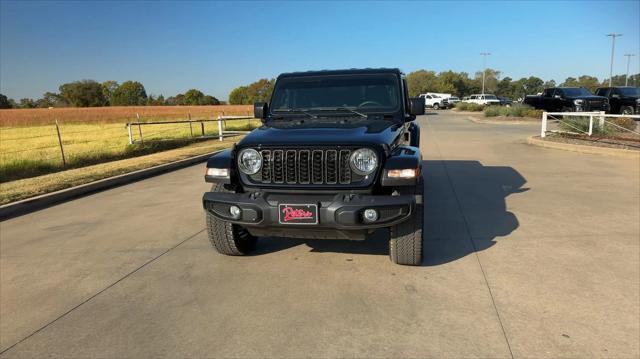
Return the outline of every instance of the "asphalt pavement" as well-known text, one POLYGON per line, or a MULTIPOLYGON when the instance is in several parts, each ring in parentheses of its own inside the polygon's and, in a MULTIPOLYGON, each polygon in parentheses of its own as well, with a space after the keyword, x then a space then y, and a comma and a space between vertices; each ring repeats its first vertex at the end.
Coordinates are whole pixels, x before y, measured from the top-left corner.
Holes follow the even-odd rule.
POLYGON ((525 144, 526 137, 538 133, 537 124, 507 125, 473 123, 447 111, 420 117, 425 183, 425 257, 422 267, 403 267, 390 263, 383 232, 364 242, 261 238, 255 256, 227 257, 217 254, 207 242, 200 196, 210 187, 203 181, 204 165, 198 165, 95 194, 0 223, 0 357, 435 357, 530 358, 587 357, 638 358, 640 351, 640 166, 635 160, 545 149, 525 144))

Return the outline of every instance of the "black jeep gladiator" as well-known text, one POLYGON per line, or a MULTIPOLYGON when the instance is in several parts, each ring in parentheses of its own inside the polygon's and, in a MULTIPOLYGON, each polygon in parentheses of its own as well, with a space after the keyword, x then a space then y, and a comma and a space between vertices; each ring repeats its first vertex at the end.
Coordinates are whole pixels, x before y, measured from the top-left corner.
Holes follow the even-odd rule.
POLYGON ((419 145, 420 130, 415 121, 416 115, 424 114, 424 99, 409 99, 405 74, 397 69, 346 70, 286 73, 278 77, 269 103, 255 103, 254 108, 255 117, 262 119, 263 125, 250 133, 235 146, 208 159, 205 180, 214 184, 211 190, 203 195, 209 241, 218 252, 228 255, 244 255, 254 251, 258 237, 290 237, 312 239, 339 239, 364 240, 375 230, 382 228, 390 229, 389 254, 394 263, 419 266, 422 259, 423 192, 422 161, 419 145))
POLYGON ((610 107, 610 112, 614 114, 619 114, 632 115, 640 113, 640 88, 636 87, 624 87, 610 87, 598 88, 596 91, 596 95, 605 97, 609 99, 610 107))
POLYGON ((609 111, 609 105, 608 100, 604 97, 594 95, 586 89, 581 87, 560 87, 556 88, 548 88, 539 96, 525 96, 523 103, 548 112, 579 112, 602 111, 609 111))

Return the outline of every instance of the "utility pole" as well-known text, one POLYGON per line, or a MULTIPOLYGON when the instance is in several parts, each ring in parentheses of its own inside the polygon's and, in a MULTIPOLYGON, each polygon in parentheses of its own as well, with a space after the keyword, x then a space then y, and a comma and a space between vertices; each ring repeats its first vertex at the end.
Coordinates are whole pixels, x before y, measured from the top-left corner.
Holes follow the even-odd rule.
POLYGON ((623 55, 627 57, 627 66, 625 80, 625 86, 628 86, 629 68, 631 57, 636 56, 633 54, 625 54, 623 55))
POLYGON ((612 37, 612 48, 611 55, 610 68, 609 87, 612 87, 612 77, 614 56, 615 42, 616 37, 619 37, 623 35, 623 34, 610 33, 605 36, 612 37))
POLYGON ((482 80, 482 95, 484 95, 485 91, 485 82, 486 64, 486 56, 491 55, 492 54, 487 52, 483 52, 479 54, 482 56, 483 56, 483 61, 482 80))

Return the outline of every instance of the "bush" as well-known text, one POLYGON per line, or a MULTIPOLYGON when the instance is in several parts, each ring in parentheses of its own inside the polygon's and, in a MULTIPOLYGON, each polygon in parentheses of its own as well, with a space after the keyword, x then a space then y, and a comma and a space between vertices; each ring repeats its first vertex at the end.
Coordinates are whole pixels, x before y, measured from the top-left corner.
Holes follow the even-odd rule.
MULTIPOLYGON (((608 122, 610 122, 627 130, 636 131, 637 126, 635 120, 631 118, 621 117, 619 118, 615 118, 608 122)), ((621 132, 627 132, 615 126, 608 124, 606 124, 607 129, 611 128, 611 130, 621 132)))
MULTIPOLYGON (((616 118, 608 120, 602 128, 599 124, 599 118, 594 115, 592 134, 603 136, 614 135, 626 132, 624 129, 635 131, 636 129, 636 122, 630 118, 616 118)), ((562 130, 573 132, 588 133, 589 127, 589 117, 567 116, 563 116, 563 118, 559 125, 562 130)))
POLYGON ((462 111, 466 111, 479 112, 483 110, 484 106, 477 104, 473 103, 461 102, 457 102, 455 106, 455 110, 462 111))
POLYGON ((515 104, 509 107, 497 106, 490 106, 484 109, 484 113, 485 117, 505 116, 512 117, 525 117, 542 118, 542 110, 537 110, 527 105, 519 104, 515 104))

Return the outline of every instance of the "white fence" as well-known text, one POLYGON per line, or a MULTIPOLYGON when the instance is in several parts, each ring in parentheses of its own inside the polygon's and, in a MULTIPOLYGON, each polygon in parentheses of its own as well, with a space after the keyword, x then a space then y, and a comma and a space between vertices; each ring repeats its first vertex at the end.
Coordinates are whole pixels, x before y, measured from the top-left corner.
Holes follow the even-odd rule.
POLYGON ((547 133, 571 133, 592 136, 594 132, 594 120, 598 121, 597 126, 602 129, 607 125, 616 128, 622 132, 631 133, 640 136, 640 132, 636 128, 634 131, 607 120, 607 119, 618 118, 630 118, 640 122, 640 115, 621 115, 607 114, 602 111, 600 112, 543 112, 540 135, 543 139, 547 133), (574 118, 576 117, 581 117, 589 120, 588 129, 586 131, 578 127, 572 122, 567 120, 567 118, 574 118), (552 123, 560 124, 561 123, 575 131, 564 131, 557 129, 548 129, 552 123))
POLYGON ((251 131, 226 130, 226 125, 227 121, 253 120, 254 116, 223 116, 219 115, 216 119, 203 119, 167 121, 133 122, 126 123, 129 140, 129 144, 144 143, 143 130, 143 126, 164 126, 172 124, 181 124, 188 125, 189 129, 189 137, 201 139, 218 138, 221 142, 226 137, 236 136, 248 133, 251 131), (205 122, 217 122, 217 132, 214 134, 207 134, 205 130, 205 122), (136 132, 134 128, 138 130, 136 132))

